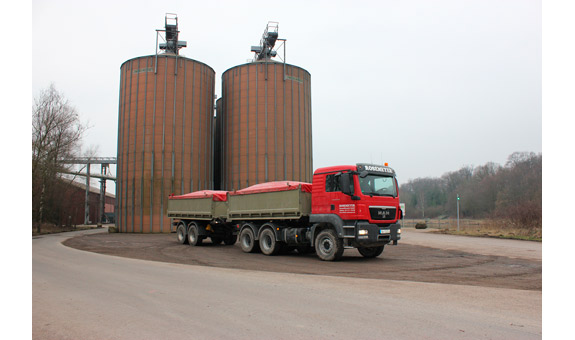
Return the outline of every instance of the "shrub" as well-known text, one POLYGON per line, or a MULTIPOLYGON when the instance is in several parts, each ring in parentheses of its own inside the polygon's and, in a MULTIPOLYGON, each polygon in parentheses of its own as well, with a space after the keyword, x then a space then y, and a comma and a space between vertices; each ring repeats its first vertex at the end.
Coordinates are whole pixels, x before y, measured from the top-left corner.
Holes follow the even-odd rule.
POLYGON ((498 213, 499 217, 508 219, 514 226, 527 229, 541 227, 542 225, 542 207, 540 202, 534 201, 524 201, 498 209, 498 213))
POLYGON ((422 223, 418 223, 415 225, 415 229, 425 229, 427 228, 427 224, 424 222, 422 223))

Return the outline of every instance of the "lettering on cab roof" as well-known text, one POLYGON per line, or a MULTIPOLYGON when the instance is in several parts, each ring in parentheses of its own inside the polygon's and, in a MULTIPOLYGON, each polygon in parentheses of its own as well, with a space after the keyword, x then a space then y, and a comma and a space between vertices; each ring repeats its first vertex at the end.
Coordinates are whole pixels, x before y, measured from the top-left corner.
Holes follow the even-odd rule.
POLYGON ((373 172, 377 172, 391 174, 395 174, 395 172, 392 168, 383 166, 366 164, 357 164, 357 168, 359 172, 364 171, 373 172))

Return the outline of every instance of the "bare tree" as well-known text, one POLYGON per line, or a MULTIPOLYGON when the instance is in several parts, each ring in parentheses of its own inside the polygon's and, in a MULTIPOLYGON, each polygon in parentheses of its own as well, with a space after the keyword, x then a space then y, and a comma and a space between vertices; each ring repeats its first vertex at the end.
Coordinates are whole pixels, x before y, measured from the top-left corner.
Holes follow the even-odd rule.
POLYGON ((61 93, 56 90, 55 85, 51 84, 48 89, 42 91, 39 96, 35 99, 32 112, 32 142, 33 222, 37 223, 38 232, 40 232, 41 223, 47 220, 54 220, 57 213, 56 189, 56 183, 60 176, 60 172, 64 169, 59 160, 75 156, 80 149, 82 136, 87 127, 81 123, 77 111, 61 93))

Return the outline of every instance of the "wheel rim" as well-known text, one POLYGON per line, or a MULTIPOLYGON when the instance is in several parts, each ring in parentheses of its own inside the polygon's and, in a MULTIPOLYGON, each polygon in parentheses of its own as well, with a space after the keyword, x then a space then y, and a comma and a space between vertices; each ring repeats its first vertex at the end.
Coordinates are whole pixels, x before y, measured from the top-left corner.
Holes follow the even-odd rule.
POLYGON ((190 241, 193 243, 195 243, 197 239, 197 236, 194 228, 193 227, 190 231, 190 241))
POLYGON ((247 248, 251 247, 252 241, 251 234, 250 236, 249 232, 246 232, 242 234, 242 245, 246 248, 247 248))
POLYGON ((326 237, 320 240, 320 250, 325 254, 330 254, 333 250, 334 245, 332 240, 330 238, 326 237))
POLYGON ((184 235, 183 231, 181 227, 179 227, 178 230, 178 239, 181 243, 184 239, 184 235))
POLYGON ((265 249, 268 250, 272 247, 272 243, 271 236, 266 233, 264 236, 262 242, 263 240, 262 244, 265 249))

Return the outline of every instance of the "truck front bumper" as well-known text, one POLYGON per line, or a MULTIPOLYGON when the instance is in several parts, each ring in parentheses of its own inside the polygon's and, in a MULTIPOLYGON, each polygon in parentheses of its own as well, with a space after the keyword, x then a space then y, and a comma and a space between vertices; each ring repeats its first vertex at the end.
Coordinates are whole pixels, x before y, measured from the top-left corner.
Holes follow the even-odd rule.
POLYGON ((356 246, 367 247, 384 245, 391 243, 395 245, 401 238, 401 230, 399 224, 383 225, 371 224, 367 222, 357 222, 355 230, 356 231, 355 240, 356 246))

